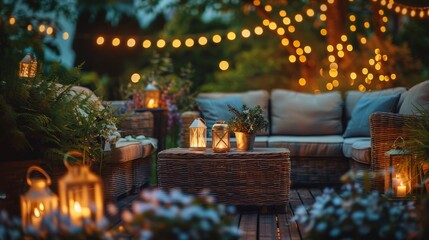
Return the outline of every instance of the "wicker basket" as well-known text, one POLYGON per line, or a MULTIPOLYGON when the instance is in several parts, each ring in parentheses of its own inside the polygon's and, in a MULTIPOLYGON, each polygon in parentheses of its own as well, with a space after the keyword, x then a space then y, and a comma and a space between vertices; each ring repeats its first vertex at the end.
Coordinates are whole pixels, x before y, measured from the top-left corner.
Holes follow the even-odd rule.
POLYGON ((211 190, 211 194, 220 202, 225 204, 240 205, 284 205, 289 201, 290 183, 290 167, 289 150, 280 148, 262 149, 256 149, 251 152, 239 152, 213 153, 210 148, 205 151, 191 151, 187 149, 179 148, 162 151, 158 154, 158 186, 163 189, 176 188, 180 188, 184 191, 189 193, 196 194, 205 189, 211 190))
POLYGON ((142 135, 146 136, 147 137, 153 137, 153 128, 154 124, 153 115, 150 111, 145 111, 147 112, 137 112, 130 114, 132 115, 127 116, 120 122, 118 126, 122 136, 135 135, 135 136, 142 135))

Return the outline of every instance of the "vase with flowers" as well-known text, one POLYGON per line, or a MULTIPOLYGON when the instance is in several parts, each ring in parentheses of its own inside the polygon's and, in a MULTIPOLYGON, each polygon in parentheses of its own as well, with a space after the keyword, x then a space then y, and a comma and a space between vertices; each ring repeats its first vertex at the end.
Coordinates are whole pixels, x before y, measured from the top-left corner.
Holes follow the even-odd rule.
POLYGON ((245 105, 243 105, 240 111, 228 104, 228 110, 235 115, 229 120, 228 124, 229 128, 235 133, 237 144, 237 151, 248 151, 253 149, 256 133, 264 129, 266 130, 268 126, 268 121, 264 118, 262 109, 259 105, 252 108, 250 108, 245 105))

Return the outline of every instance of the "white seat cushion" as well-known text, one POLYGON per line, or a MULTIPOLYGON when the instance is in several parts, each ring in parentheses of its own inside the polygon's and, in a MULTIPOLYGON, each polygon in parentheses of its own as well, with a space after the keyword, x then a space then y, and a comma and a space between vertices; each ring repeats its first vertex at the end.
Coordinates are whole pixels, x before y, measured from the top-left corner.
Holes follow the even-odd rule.
POLYGON ((360 141, 366 141, 366 140, 370 141, 370 138, 368 137, 353 137, 349 138, 344 138, 343 147, 342 149, 343 151, 344 156, 348 158, 352 158, 352 146, 355 142, 360 141))
POLYGON ((144 158, 148 156, 153 152, 155 148, 152 143, 157 140, 152 138, 148 138, 148 140, 136 141, 118 141, 116 144, 116 148, 112 149, 110 157, 111 158, 107 160, 118 162, 125 162, 130 161, 141 158, 144 158))
POLYGON ((352 144, 352 159, 358 162, 365 164, 370 164, 371 162, 371 144, 370 140, 360 140, 362 141, 357 141, 352 144))

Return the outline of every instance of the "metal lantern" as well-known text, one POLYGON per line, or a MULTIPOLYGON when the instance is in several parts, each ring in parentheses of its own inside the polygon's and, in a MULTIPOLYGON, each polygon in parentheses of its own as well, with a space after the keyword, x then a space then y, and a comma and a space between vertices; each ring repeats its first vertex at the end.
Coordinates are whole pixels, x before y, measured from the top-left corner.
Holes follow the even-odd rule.
POLYGON ((23 229, 26 229, 30 225, 37 229, 40 225, 44 216, 47 216, 58 209, 58 197, 51 190, 48 186, 51 185, 51 180, 48 174, 41 168, 37 166, 31 166, 27 171, 26 179, 28 184, 30 188, 25 194, 20 197, 22 222, 23 229), (30 174, 35 171, 40 172, 46 179, 40 178, 31 179, 30 174))
POLYGON ((28 54, 20 61, 19 66, 19 77, 24 78, 33 78, 36 76, 37 70, 37 63, 36 59, 34 55, 30 53, 26 53, 28 54))
POLYGON ((385 175, 385 191, 391 194, 396 197, 403 197, 412 191, 413 185, 412 180, 412 176, 415 176, 413 172, 413 160, 411 151, 405 149, 405 142, 402 137, 398 137, 394 142, 391 149, 384 153, 389 157, 388 167, 387 171, 385 175))
POLYGON ((217 121, 212 127, 212 148, 213 152, 218 153, 222 153, 230 151, 230 135, 229 128, 225 121, 217 121))
POLYGON ((192 123, 189 128, 190 132, 189 131, 190 137, 190 150, 196 150, 198 151, 205 150, 206 146, 207 136, 207 128, 205 122, 202 118, 196 118, 192 123))
POLYGON ((69 217, 74 225, 82 225, 82 219, 88 219, 94 222, 100 222, 103 217, 103 200, 102 181, 97 175, 91 172, 88 165, 70 165, 67 161, 68 156, 72 156, 82 158, 83 154, 77 151, 70 151, 65 156, 64 163, 68 170, 66 174, 58 180, 58 187, 61 213, 69 217))
POLYGON ((145 107, 148 108, 157 108, 159 107, 160 91, 151 83, 149 83, 144 90, 145 98, 145 107))

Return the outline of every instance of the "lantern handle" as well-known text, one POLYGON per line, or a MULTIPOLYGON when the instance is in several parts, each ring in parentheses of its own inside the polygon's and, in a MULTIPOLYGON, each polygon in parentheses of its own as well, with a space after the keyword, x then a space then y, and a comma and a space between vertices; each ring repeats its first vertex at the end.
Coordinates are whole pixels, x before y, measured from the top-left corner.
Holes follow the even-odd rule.
POLYGON ((398 136, 393 143, 392 148, 395 149, 404 149, 405 147, 405 141, 403 137, 402 136, 398 136))
POLYGON ((37 171, 44 175, 47 181, 47 185, 51 185, 51 179, 47 173, 41 167, 37 166, 33 165, 35 166, 31 166, 28 168, 26 177, 27 183, 30 186, 32 186, 32 182, 30 176, 31 173, 35 171, 37 171))
POLYGON ((63 162, 67 169, 70 169, 70 163, 69 165, 68 160, 69 156, 75 157, 79 157, 81 158, 83 157, 83 153, 79 151, 75 150, 71 150, 67 152, 64 156, 63 162))
POLYGON ((206 125, 206 123, 204 119, 200 117, 196 118, 200 120, 206 125))

